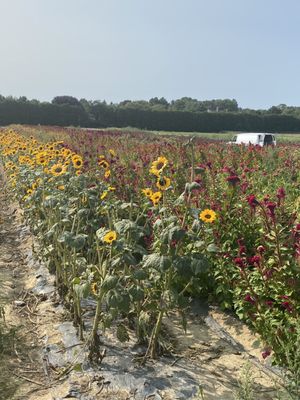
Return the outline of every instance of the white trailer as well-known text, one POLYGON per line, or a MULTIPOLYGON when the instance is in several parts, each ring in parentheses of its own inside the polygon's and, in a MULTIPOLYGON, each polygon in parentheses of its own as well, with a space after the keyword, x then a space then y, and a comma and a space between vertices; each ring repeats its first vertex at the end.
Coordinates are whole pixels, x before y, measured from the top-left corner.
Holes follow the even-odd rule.
POLYGON ((234 144, 253 145, 257 145, 263 147, 263 146, 272 145, 276 145, 276 138, 274 134, 268 133, 240 133, 236 135, 232 138, 232 140, 227 144, 234 144))

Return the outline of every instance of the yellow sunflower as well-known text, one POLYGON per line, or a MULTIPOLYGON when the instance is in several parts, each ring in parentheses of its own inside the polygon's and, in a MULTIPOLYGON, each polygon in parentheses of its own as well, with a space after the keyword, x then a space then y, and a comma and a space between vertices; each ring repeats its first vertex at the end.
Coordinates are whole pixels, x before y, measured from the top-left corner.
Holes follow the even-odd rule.
POLYGON ((109 167, 109 164, 107 160, 103 159, 99 159, 98 161, 98 165, 103 168, 106 169, 110 168, 109 167))
POLYGON ((162 193, 159 191, 155 192, 151 195, 151 197, 150 198, 154 206, 158 205, 159 202, 162 196, 162 193))
POLYGON ((158 177, 157 183, 156 184, 157 188, 161 190, 166 190, 169 186, 170 188, 171 182, 170 178, 166 177, 158 177))
POLYGON ((111 172, 109 169, 105 171, 104 177, 107 179, 110 177, 111 173, 111 172))
POLYGON ((74 155, 72 158, 72 162, 75 169, 80 169, 83 165, 83 161, 82 157, 78 155, 74 155))
POLYGON ((59 176, 65 174, 67 170, 66 166, 60 163, 53 165, 50 170, 50 173, 55 176, 59 176))
POLYGON ((141 190, 144 195, 149 198, 151 198, 152 194, 153 196, 153 192, 150 188, 146 188, 141 190))
POLYGON ((45 152, 39 152, 36 156, 36 162, 38 165, 42 165, 44 166, 48 164, 48 160, 47 153, 45 152))
POLYGON ((91 284, 91 290, 92 294, 97 295, 98 287, 97 283, 95 282, 91 284))
POLYGON ((116 240, 117 236, 117 235, 116 231, 110 231, 103 237, 103 241, 106 243, 111 244, 112 242, 116 240))
POLYGON ((153 162, 152 163, 151 167, 149 172, 152 174, 156 175, 154 176, 159 176, 168 163, 168 160, 164 157, 158 157, 158 159, 153 162))
POLYGON ((200 213, 199 217, 203 222, 207 223, 211 223, 215 221, 217 216, 215 212, 213 210, 209 209, 205 209, 200 213))
POLYGON ((106 198, 106 197, 108 193, 108 191, 105 191, 101 194, 100 199, 103 200, 106 198))

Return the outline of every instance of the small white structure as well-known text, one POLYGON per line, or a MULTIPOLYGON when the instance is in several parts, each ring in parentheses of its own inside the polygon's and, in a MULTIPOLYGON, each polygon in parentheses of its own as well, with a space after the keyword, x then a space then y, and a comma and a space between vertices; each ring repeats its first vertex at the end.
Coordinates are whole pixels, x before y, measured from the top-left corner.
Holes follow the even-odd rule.
POLYGON ((253 145, 257 145, 263 147, 263 146, 272 145, 276 145, 276 136, 270 133, 240 133, 236 135, 232 138, 232 140, 227 144, 236 144, 253 145))

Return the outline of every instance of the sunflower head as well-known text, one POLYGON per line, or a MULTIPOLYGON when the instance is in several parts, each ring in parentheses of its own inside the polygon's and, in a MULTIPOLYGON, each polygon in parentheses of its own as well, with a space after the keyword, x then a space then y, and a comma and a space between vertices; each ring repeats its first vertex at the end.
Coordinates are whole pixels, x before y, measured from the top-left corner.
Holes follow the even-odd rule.
POLYGON ((157 188, 160 190, 166 190, 169 186, 170 188, 171 182, 170 178, 162 176, 159 176, 157 181, 156 184, 157 188))
POLYGON ((117 236, 117 235, 116 231, 109 231, 103 238, 103 240, 105 243, 112 244, 112 242, 116 240, 117 236))
POLYGON ((111 172, 108 168, 105 172, 104 176, 107 180, 110 176, 111 174, 111 172))
POLYGON ((99 157, 98 164, 99 166, 105 169, 108 169, 109 168, 109 164, 107 160, 103 159, 100 159, 99 157))
POLYGON ((153 192, 150 188, 146 188, 141 190, 144 195, 148 198, 150 199, 153 194, 153 192))
POLYGON ((60 176, 66 173, 67 169, 65 165, 58 163, 59 164, 55 164, 51 167, 50 172, 53 176, 60 176))
POLYGON ((91 284, 91 290, 92 294, 96 296, 98 291, 98 286, 96 282, 95 282, 91 284))
POLYGON ((168 160, 164 157, 158 157, 158 159, 153 162, 152 163, 150 170, 150 173, 156 175, 154 176, 159 176, 162 172, 168 163, 168 160))
POLYGON ((162 193, 160 191, 156 191, 158 192, 155 192, 152 194, 150 198, 154 206, 157 206, 162 196, 162 193))
POLYGON ((214 211, 210 209, 205 209, 200 213, 199 217, 203 222, 207 223, 211 223, 215 221, 217 216, 215 212, 216 211, 214 211))
POLYGON ((80 169, 83 165, 83 161, 82 157, 78 155, 74 155, 72 158, 72 162, 75 169, 80 169))

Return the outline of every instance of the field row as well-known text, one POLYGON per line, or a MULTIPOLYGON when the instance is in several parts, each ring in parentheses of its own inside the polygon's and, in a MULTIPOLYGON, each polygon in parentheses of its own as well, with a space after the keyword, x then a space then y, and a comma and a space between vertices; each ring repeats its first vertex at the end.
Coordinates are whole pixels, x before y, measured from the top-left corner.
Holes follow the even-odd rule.
POLYGON ((124 342, 134 335, 137 341, 149 344, 144 358, 155 357, 164 350, 164 342, 161 338, 162 320, 172 311, 179 312, 184 330, 186 326, 185 315, 191 298, 201 298, 219 303, 223 308, 232 310, 259 333, 265 345, 264 358, 272 354, 274 361, 287 366, 296 353, 295 347, 300 340, 299 312, 300 274, 300 147, 296 144, 283 144, 275 148, 264 148, 233 146, 198 138, 171 137, 138 132, 106 131, 47 128, 16 127, 0 130, 0 144, 1 156, 12 191, 23 207, 26 220, 41 244, 39 255, 56 277, 56 286, 65 304, 69 307, 81 338, 89 342, 91 359, 99 359, 99 326, 103 329, 116 325, 118 338, 124 342), (82 299, 91 296, 97 303, 91 335, 85 331, 81 306, 82 299))

